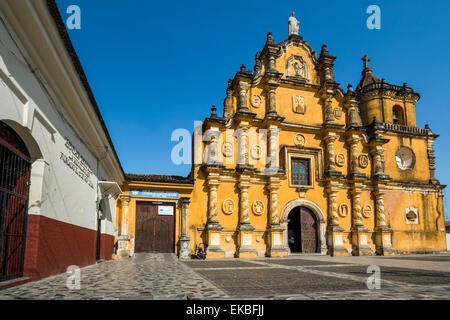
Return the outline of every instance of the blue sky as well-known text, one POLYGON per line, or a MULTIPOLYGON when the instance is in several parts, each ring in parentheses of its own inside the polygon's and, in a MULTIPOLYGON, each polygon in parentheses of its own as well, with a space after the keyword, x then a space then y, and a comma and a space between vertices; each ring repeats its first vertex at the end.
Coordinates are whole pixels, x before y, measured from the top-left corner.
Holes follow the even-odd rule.
MULTIPOLYGON (((335 77, 344 89, 350 82, 355 88, 360 79, 362 65, 361 56, 367 54, 376 75, 390 83, 401 85, 405 82, 422 95, 416 109, 418 126, 423 127, 427 122, 434 132, 440 134, 435 144, 437 177, 443 184, 450 183, 450 171, 444 166, 450 157, 450 101, 448 97, 450 68, 450 21, 448 17, 450 10, 450 1, 366 1, 362 0, 346 1, 190 1, 96 0, 57 0, 64 21, 69 17, 65 9, 70 5, 78 5, 81 10, 81 29, 68 31, 91 86, 125 171, 135 173, 188 175, 190 165, 175 165, 170 161, 171 150, 176 143, 170 140, 172 131, 178 128, 185 128, 192 131, 195 120, 200 121, 210 114, 211 105, 215 103, 221 113, 228 78, 232 78, 243 62, 249 70, 253 68, 255 54, 263 48, 267 32, 271 31, 276 42, 286 40, 288 31, 287 22, 291 12, 295 11, 300 23, 300 33, 318 54, 322 44, 326 43, 331 54, 338 57, 335 62, 335 77), (370 30, 366 27, 367 7, 374 4, 381 8, 381 30, 370 30)), ((446 212, 449 217, 449 208, 446 203, 446 212)))

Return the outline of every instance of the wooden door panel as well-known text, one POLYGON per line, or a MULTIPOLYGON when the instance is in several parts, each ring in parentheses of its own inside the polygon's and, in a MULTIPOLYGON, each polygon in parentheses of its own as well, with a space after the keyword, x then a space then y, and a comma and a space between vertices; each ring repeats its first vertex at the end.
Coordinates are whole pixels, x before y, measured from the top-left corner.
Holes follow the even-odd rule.
MULTIPOLYGON (((137 202, 136 209, 136 217, 135 252, 145 252, 166 253, 170 253, 174 252, 174 237, 175 215, 175 206, 174 208, 174 216, 158 216, 158 204, 154 204, 150 202, 137 202)), ((166 205, 174 206, 172 203, 165 203, 161 205, 166 205)))
POLYGON ((313 253, 317 252, 317 226, 316 219, 313 213, 307 208, 301 207, 300 210, 301 237, 301 245, 303 253, 313 253))

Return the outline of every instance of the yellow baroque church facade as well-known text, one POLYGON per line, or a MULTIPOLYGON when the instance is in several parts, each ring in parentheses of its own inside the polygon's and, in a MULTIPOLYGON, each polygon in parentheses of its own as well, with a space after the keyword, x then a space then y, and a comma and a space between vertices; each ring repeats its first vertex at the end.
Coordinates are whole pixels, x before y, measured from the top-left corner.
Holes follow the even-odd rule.
POLYGON ((288 39, 277 44, 269 32, 263 49, 256 54, 254 71, 248 71, 244 66, 229 80, 221 118, 213 105, 211 114, 194 133, 192 169, 188 177, 129 174, 122 188, 123 194, 117 202, 116 252, 118 257, 128 256, 138 252, 175 252, 182 258, 188 258, 200 247, 205 247, 208 258, 284 257, 297 252, 334 255, 388 255, 411 252, 437 252, 446 250, 442 186, 435 176, 433 142, 438 136, 427 126, 420 128, 416 126, 415 106, 421 96, 405 83, 401 86, 391 84, 376 77, 365 55, 361 80, 355 88, 350 85, 344 91, 335 80, 333 67, 336 57, 329 53, 325 44, 318 55, 298 33, 290 31, 288 39))

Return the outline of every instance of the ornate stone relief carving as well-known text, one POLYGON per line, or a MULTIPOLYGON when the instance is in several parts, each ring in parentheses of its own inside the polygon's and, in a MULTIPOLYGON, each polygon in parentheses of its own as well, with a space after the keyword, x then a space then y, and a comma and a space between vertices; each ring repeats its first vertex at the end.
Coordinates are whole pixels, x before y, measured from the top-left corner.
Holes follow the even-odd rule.
POLYGON ((261 106, 262 102, 262 100, 260 96, 256 94, 253 94, 251 97, 251 105, 255 108, 259 108, 261 106))
POLYGON ((409 224, 419 224, 419 221, 418 208, 414 207, 415 206, 411 206, 407 208, 406 209, 406 223, 409 224))
POLYGON ((399 147, 397 150, 396 154, 396 158, 397 166, 402 170, 410 170, 414 168, 415 162, 415 157, 414 153, 410 148, 406 147, 399 147))
POLYGON ((306 103, 304 97, 298 95, 294 95, 292 98, 292 105, 294 113, 305 114, 306 110, 306 103))
POLYGON ((300 146, 304 146, 306 143, 306 139, 303 134, 297 133, 299 134, 295 134, 293 140, 295 145, 300 146))
POLYGON ((335 108, 334 110, 334 114, 335 118, 339 120, 342 116, 343 113, 341 108, 335 108))
POLYGON ((362 212, 363 217, 365 218, 369 218, 373 216, 373 210, 371 205, 367 204, 365 205, 364 206, 362 212))
POLYGON ((231 241, 232 237, 230 234, 227 234, 225 238, 225 241, 228 243, 231 241))
POLYGON ((335 161, 336 165, 340 166, 338 167, 342 167, 344 166, 346 161, 345 156, 343 153, 337 153, 335 157, 335 161))
POLYGON ((257 144, 254 144, 251 148, 250 152, 251 156, 254 160, 259 160, 261 158, 263 151, 261 146, 257 144))
POLYGON ((233 200, 231 199, 227 199, 225 200, 224 200, 222 205, 222 209, 224 213, 229 215, 233 213, 235 209, 235 204, 233 200))
POLYGON ((338 213, 340 217, 347 217, 349 213, 349 208, 347 204, 343 203, 339 206, 338 213))
POLYGON ((223 142, 222 146, 222 150, 223 156, 228 157, 232 157, 234 152, 234 148, 233 143, 229 142, 225 141, 227 142, 223 142))
POLYGON ((253 202, 252 209, 254 214, 258 216, 260 215, 264 212, 265 206, 264 208, 264 203, 260 200, 256 200, 253 202))
POLYGON ((369 163, 369 159, 367 155, 362 154, 362 155, 359 156, 359 161, 358 159, 359 165, 362 168, 367 168, 369 163))
POLYGON ((286 65, 286 75, 290 77, 297 77, 307 79, 309 79, 309 72, 307 64, 303 58, 302 56, 296 55, 291 55, 288 59, 286 65))

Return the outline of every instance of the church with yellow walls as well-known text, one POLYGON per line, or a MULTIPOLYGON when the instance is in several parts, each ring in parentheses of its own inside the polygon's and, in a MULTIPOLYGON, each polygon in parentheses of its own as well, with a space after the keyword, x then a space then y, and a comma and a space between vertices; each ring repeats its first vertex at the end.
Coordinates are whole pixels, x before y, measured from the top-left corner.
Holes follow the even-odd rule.
POLYGON ((417 128, 415 108, 421 96, 406 84, 395 85, 377 77, 367 56, 363 57, 361 80, 355 87, 349 84, 344 90, 336 81, 333 68, 336 59, 323 44, 319 56, 299 34, 297 21, 293 14, 289 20, 289 38, 277 43, 270 32, 261 51, 256 54, 254 71, 243 66, 228 83, 221 117, 214 105, 211 113, 194 132, 192 169, 187 177, 155 175, 128 174, 116 207, 116 257, 126 257, 138 252, 175 252, 182 258, 189 258, 199 248, 204 248, 208 259, 219 258, 283 257, 296 253, 328 254, 334 256, 357 255, 391 255, 405 253, 437 252, 446 250, 443 199, 444 186, 436 179, 433 143, 438 136, 428 126, 417 128))

